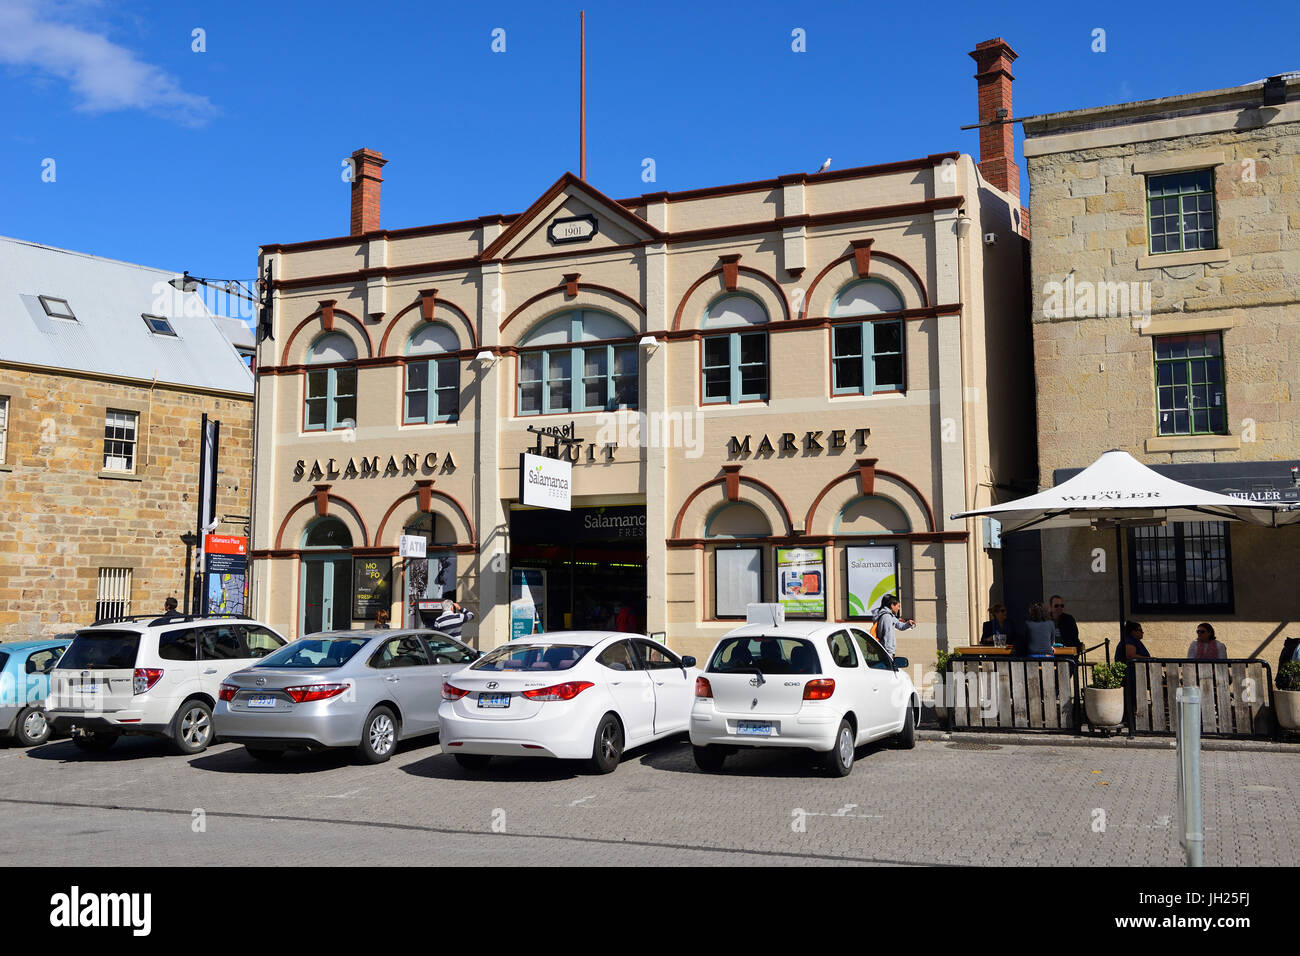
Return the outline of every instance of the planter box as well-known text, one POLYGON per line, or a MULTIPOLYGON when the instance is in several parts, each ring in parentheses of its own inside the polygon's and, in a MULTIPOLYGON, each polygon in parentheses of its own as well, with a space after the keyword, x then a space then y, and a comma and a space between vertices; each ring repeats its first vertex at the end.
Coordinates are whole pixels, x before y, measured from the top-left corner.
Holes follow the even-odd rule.
POLYGON ((1293 732, 1300 731, 1300 691, 1295 690, 1289 691, 1275 690, 1274 698, 1277 721, 1282 728, 1293 732))
POLYGON ((1123 688, 1105 689, 1088 686, 1085 690, 1085 708, 1089 724, 1095 729, 1121 726, 1124 721, 1125 702, 1123 688))

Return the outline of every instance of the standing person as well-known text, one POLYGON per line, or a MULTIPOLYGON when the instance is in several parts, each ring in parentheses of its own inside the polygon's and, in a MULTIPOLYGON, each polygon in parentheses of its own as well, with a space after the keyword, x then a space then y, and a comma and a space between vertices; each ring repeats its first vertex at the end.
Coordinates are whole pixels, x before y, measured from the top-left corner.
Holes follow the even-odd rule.
POLYGON ((1123 626, 1123 631, 1120 643, 1116 649, 1115 660, 1127 662, 1138 659, 1149 659, 1151 655, 1141 640, 1143 629, 1141 624, 1133 621, 1126 621, 1123 626))
POLYGON ((901 620, 898 615, 902 604, 896 595, 886 594, 882 599, 875 617, 875 637, 892 659, 896 654, 896 639, 893 633, 897 630, 905 630, 914 627, 916 623, 914 619, 901 620))
POLYGON ((388 611, 384 609, 376 610, 375 627, 379 629, 387 629, 390 627, 389 623, 390 615, 388 611))
POLYGON ((460 640, 464 622, 477 618, 475 614, 453 601, 448 601, 445 606, 443 613, 434 621, 433 628, 460 640))
POLYGON ((1227 654, 1226 646, 1217 640, 1213 626, 1207 622, 1203 622, 1196 627, 1196 638, 1189 646, 1187 657, 1191 659, 1227 659, 1227 654))
POLYGON ((1055 625, 1041 602, 1035 602, 1029 606, 1025 628, 1027 633, 1024 656, 1032 658, 1049 658, 1054 657, 1053 645, 1055 633, 1055 625))
POLYGON ((1064 598, 1059 595, 1053 595, 1049 600, 1050 617, 1054 627, 1054 643, 1067 647, 1072 647, 1081 653, 1082 649, 1077 623, 1074 617, 1064 611, 1064 598))
POLYGON ((162 616, 163 621, 182 617, 178 610, 178 600, 173 596, 169 596, 165 599, 164 606, 164 612, 162 616))
POLYGON ((1007 607, 1001 603, 995 603, 989 609, 990 619, 983 624, 982 633, 980 643, 984 645, 997 645, 999 637, 1005 642, 1010 633, 1007 621, 1007 607))
POLYGON ((636 618, 634 612, 627 604, 620 602, 615 617, 615 630, 620 632, 629 633, 636 633, 636 618))

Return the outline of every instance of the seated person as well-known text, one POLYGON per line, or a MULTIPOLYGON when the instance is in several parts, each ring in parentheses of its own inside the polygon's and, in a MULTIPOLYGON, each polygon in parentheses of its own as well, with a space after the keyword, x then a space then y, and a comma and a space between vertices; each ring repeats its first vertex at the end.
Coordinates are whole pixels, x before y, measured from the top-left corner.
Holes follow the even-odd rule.
POLYGON ((989 621, 984 622, 980 641, 980 645, 993 645, 997 643, 997 638, 1002 637, 1005 644, 1010 635, 1010 631, 1007 621, 1007 610, 1005 605, 1001 603, 995 603, 989 609, 990 617, 989 621))
POLYGON ((1151 655, 1141 640, 1143 629, 1139 623, 1132 621, 1128 621, 1124 624, 1121 640, 1115 651, 1115 660, 1125 662, 1140 659, 1149 659, 1151 655))
POLYGON ((1024 656, 1034 658, 1054 658, 1053 644, 1055 632, 1055 627, 1042 603, 1036 602, 1028 607, 1028 618, 1025 625, 1026 635, 1024 656))
POLYGON ((1226 645, 1217 640, 1213 626, 1205 621, 1196 626, 1196 638, 1189 646, 1187 657, 1191 659, 1227 659, 1226 645))

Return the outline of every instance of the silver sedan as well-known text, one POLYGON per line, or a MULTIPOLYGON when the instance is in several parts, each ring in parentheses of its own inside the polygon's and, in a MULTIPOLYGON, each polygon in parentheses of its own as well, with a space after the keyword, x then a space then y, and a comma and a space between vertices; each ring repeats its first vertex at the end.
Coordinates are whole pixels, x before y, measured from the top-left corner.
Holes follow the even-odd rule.
POLYGON ((427 629, 320 632, 289 643, 249 668, 233 673, 222 685, 213 718, 215 735, 221 740, 243 744, 253 758, 275 761, 287 750, 353 747, 367 763, 387 761, 399 740, 437 732, 442 683, 446 677, 480 657, 478 652, 446 634, 427 629))

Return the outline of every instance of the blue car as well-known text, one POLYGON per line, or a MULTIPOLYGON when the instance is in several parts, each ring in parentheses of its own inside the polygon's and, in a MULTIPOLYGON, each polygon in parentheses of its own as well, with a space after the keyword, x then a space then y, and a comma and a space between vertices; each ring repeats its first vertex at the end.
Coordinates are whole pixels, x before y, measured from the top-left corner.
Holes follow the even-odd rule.
POLYGON ((38 745, 49 739, 50 729, 45 717, 43 704, 49 693, 51 672, 70 643, 70 639, 0 643, 0 734, 10 735, 19 745, 24 747, 38 745))

